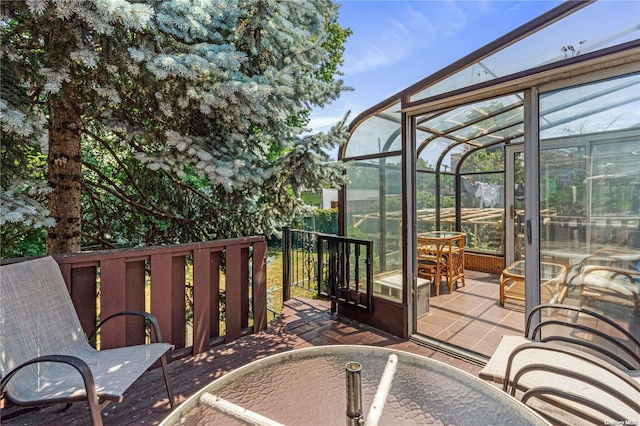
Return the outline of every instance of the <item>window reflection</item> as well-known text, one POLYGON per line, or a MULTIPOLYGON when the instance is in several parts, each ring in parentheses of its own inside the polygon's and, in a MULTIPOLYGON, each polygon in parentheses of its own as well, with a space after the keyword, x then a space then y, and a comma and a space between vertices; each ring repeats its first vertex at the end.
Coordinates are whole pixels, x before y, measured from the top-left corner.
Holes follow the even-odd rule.
POLYGON ((640 76, 636 74, 615 79, 543 94, 540 98, 541 128, 540 173, 540 224, 541 260, 567 266, 568 302, 590 307, 618 319, 638 334, 640 271, 640 109, 638 87, 640 76))
POLYGON ((374 273, 378 276, 374 281, 374 294, 402 302, 402 252, 401 248, 402 212, 402 188, 401 157, 394 156, 363 161, 356 161, 348 166, 347 173, 350 182, 346 192, 346 230, 349 237, 373 240, 374 248, 374 258, 373 265, 374 273), (379 284, 384 281, 384 285, 379 284))

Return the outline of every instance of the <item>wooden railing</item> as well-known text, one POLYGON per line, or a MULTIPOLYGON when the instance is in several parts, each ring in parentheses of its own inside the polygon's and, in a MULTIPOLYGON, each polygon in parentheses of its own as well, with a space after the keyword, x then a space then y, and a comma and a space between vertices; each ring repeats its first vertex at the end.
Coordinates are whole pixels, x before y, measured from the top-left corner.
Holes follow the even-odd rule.
MULTIPOLYGON (((243 238, 177 245, 75 253, 54 256, 60 267, 82 326, 87 335, 93 330, 99 318, 124 310, 148 310, 157 318, 164 341, 175 344, 174 357, 204 352, 217 343, 231 342, 245 334, 262 331, 267 327, 266 260, 267 243, 263 237, 243 238), (221 317, 221 295, 224 300, 221 317)), ((144 343, 146 339, 144 325, 138 317, 120 317, 109 321, 100 331, 100 349, 144 343)), ((12 263, 20 259, 9 259, 2 263, 12 263)))

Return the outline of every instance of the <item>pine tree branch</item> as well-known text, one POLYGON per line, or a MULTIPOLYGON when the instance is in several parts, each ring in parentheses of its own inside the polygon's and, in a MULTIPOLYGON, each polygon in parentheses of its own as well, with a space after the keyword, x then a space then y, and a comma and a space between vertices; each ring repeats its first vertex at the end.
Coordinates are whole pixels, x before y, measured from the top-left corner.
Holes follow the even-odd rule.
MULTIPOLYGON (((142 197, 150 204, 152 204, 150 200, 145 196, 143 191, 139 187, 130 172, 128 168, 120 159, 110 145, 102 138, 93 132, 87 132, 91 137, 100 142, 102 146, 110 152, 112 156, 118 163, 120 167, 127 175, 131 183, 142 197)), ((186 183, 174 175, 166 172, 164 175, 179 187, 196 195, 200 199, 211 206, 215 206, 210 197, 193 186, 186 183)), ((143 151, 139 145, 128 144, 140 152, 143 151)), ((120 136, 120 140, 127 141, 120 136)))
MULTIPOLYGON (((127 196, 124 196, 124 191, 115 191, 110 187, 97 182, 85 180, 85 184, 104 190, 120 200, 142 212, 157 218, 174 220, 179 222, 194 223, 192 219, 172 215, 152 204, 153 210, 133 200, 127 196)), ((115 188, 118 188, 118 185, 106 175, 96 168, 89 164, 85 163, 84 166, 99 176, 103 180, 107 182, 115 188)))
MULTIPOLYGON (((129 184, 133 186, 136 191, 143 200, 154 208, 160 210, 157 206, 155 206, 152 202, 144 193, 140 188, 135 179, 126 166, 120 159, 115 151, 110 144, 98 135, 92 132, 85 132, 93 138, 99 142, 100 142, 101 146, 109 152, 114 160, 117 162, 121 170, 124 171, 128 178, 129 184)), ((114 183, 113 186, 118 187, 114 183)))

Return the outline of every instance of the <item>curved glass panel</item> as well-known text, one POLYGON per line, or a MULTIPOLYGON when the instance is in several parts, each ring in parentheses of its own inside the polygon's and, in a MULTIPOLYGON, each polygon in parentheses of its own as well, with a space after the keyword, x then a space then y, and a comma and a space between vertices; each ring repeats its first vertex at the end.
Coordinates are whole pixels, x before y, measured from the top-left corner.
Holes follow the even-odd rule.
MULTIPOLYGON (((521 138, 524 131, 523 95, 518 93, 445 110, 428 113, 418 118, 417 122, 419 167, 426 165, 427 169, 436 167, 438 160, 442 153, 448 150, 440 166, 440 171, 455 171, 460 157, 469 150, 498 142, 506 141, 521 138)), ((499 170, 503 169, 502 165, 499 170)))
POLYGON ((425 147, 419 152, 418 157, 417 168, 420 170, 435 170, 439 158, 446 149, 451 145, 452 141, 446 138, 437 138, 437 139, 429 141, 425 147))
POLYGON ((467 145, 458 145, 447 151, 440 165, 440 172, 455 172, 456 168, 461 157, 471 148, 467 145))
POLYGON ((494 172, 499 171, 504 171, 505 158, 504 151, 504 144, 501 144, 484 149, 479 149, 468 156, 463 163, 461 169, 461 174, 474 173, 494 172))
POLYGON ((374 154, 398 151, 401 149, 401 121, 400 104, 396 103, 383 111, 373 116, 368 118, 355 129, 348 140, 347 144, 345 157, 351 158, 374 154))
POLYGON ((571 57, 600 50, 640 38, 640 28, 637 23, 640 15, 640 2, 632 1, 599 1, 581 9, 566 17, 508 46, 493 54, 466 67, 445 79, 430 86, 410 97, 412 102, 516 73, 547 64, 558 62, 571 57))

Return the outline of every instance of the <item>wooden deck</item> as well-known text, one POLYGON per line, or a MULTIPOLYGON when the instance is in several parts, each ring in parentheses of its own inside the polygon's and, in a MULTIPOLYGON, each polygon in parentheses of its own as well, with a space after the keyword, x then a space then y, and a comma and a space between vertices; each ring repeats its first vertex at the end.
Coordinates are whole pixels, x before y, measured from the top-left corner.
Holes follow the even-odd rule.
MULTIPOLYGON (((370 345, 393 348, 433 358, 474 374, 481 370, 478 366, 433 350, 410 341, 405 341, 361 324, 330 314, 328 302, 318 300, 292 299, 285 304, 282 314, 270 323, 267 330, 255 335, 243 337, 236 341, 196 356, 173 361, 169 366, 175 392, 180 403, 206 384, 232 370, 259 358, 297 348, 341 344, 370 345)), ((132 386, 126 394, 123 403, 111 403, 103 411, 104 425, 125 425, 158 424, 170 411, 160 369, 155 369, 147 373, 132 386)), ((61 406, 51 406, 25 412, 24 408, 12 407, 2 410, 2 425, 49 425, 53 424, 80 425, 90 424, 90 417, 85 403, 75 403, 66 412, 60 413, 61 406)))

